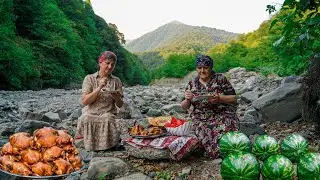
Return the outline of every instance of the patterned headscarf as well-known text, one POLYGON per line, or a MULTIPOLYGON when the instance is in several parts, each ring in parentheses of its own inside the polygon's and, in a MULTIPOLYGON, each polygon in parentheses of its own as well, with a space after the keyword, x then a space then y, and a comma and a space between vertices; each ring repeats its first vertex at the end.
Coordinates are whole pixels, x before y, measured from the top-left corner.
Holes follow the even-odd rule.
POLYGON ((201 55, 203 54, 199 55, 198 55, 196 59, 196 67, 201 66, 208 66, 212 68, 213 66, 213 61, 211 57, 206 55, 201 55))
POLYGON ((117 56, 115 55, 116 54, 110 51, 105 51, 101 53, 99 57, 99 63, 103 62, 107 59, 111 59, 115 61, 116 63, 117 59, 117 56))

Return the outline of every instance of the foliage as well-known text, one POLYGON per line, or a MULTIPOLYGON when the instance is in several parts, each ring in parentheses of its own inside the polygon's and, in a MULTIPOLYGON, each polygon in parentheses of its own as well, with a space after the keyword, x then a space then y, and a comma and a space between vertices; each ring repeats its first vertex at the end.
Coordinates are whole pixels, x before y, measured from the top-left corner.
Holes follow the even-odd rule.
POLYGON ((158 79, 162 77, 170 77, 181 78, 188 74, 191 71, 195 69, 194 60, 195 56, 194 55, 180 54, 171 54, 166 61, 166 63, 162 65, 157 68, 151 73, 152 79, 158 79))
POLYGON ((237 34, 213 28, 194 26, 192 26, 177 22, 172 22, 162 26, 151 32, 144 35, 137 39, 130 41, 126 46, 126 48, 133 52, 159 52, 163 57, 167 58, 171 54, 186 54, 203 53, 214 45, 218 43, 225 43, 237 36, 237 34))
POLYGON ((117 54, 118 58, 117 68, 115 72, 125 84, 129 85, 140 84, 148 84, 150 80, 149 72, 138 58, 123 48, 120 42, 125 38, 113 24, 108 25, 102 18, 96 16, 91 6, 90 1, 74 0, 57 0, 45 1, 23 0, 10 0, 6 1, 1 1, 0 9, 1 13, 0 30, 0 47, 1 51, 0 60, 0 89, 9 89, 13 90, 22 89, 38 89, 51 87, 62 88, 66 86, 70 83, 81 83, 85 75, 97 71, 97 58, 102 51, 109 50, 113 51, 117 54))
MULTIPOLYGON (((317 130, 320 132, 320 106, 319 102, 320 98, 319 79, 320 68, 319 64, 320 60, 320 39, 319 41, 320 33, 320 0, 302 0, 298 1, 290 0, 285 0, 281 8, 282 12, 289 12, 287 13, 280 13, 279 17, 274 19, 270 27, 271 28, 279 22, 284 24, 284 27, 282 31, 282 36, 279 40, 275 42, 275 46, 285 46, 298 47, 300 54, 304 54, 302 58, 296 58, 295 61, 309 63, 305 66, 307 69, 303 83, 303 113, 304 119, 318 122, 317 130)), ((274 9, 274 6, 270 6, 267 10, 274 9)))

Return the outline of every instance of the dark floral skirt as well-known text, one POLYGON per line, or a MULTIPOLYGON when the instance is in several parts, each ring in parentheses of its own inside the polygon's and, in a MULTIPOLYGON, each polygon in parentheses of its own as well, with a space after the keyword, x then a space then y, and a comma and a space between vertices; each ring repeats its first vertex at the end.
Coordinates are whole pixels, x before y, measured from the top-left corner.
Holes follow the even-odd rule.
POLYGON ((195 133, 200 143, 206 151, 206 154, 214 159, 218 158, 220 156, 219 149, 219 140, 224 133, 231 131, 237 131, 239 126, 238 124, 239 122, 237 118, 225 118, 218 117, 207 120, 196 120, 198 119, 193 120, 193 130, 195 133))

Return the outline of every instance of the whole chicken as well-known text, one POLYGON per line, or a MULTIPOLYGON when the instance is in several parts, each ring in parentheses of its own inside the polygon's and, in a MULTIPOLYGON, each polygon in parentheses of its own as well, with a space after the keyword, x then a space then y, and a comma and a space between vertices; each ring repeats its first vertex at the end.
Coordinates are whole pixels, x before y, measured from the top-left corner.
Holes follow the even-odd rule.
POLYGON ((18 174, 26 176, 28 176, 32 174, 31 170, 23 163, 21 162, 13 162, 12 166, 12 170, 9 172, 15 173, 13 174, 18 174))
POLYGON ((43 127, 43 128, 35 130, 33 133, 33 136, 35 136, 39 138, 40 137, 50 135, 58 135, 57 129, 56 131, 54 128, 50 127, 43 127))
POLYGON ((54 174, 53 169, 53 165, 51 164, 46 163, 42 162, 38 162, 38 163, 32 165, 31 168, 32 171, 35 176, 50 176, 54 174))
POLYGON ((19 153, 20 151, 20 150, 29 148, 32 144, 33 143, 32 138, 29 133, 21 132, 20 133, 16 133, 9 137, 9 141, 10 143, 13 147, 13 153, 19 153))
POLYGON ((67 133, 67 130, 57 130, 58 132, 58 136, 56 141, 58 145, 64 146, 62 145, 69 143, 73 143, 73 139, 72 136, 67 133))
POLYGON ((8 171, 12 170, 13 162, 15 162, 17 160, 15 156, 11 155, 3 155, 5 156, 0 156, 0 161, 1 169, 6 170, 4 171, 8 171))
POLYGON ((77 149, 74 144, 70 143, 69 144, 65 144, 63 147, 63 150, 70 153, 77 154, 79 153, 77 149))
POLYGON ((34 164, 40 161, 41 159, 41 155, 38 151, 34 150, 33 150, 29 148, 30 149, 24 150, 21 152, 21 157, 22 161, 30 165, 34 164))
POLYGON ((2 148, 2 154, 4 155, 9 154, 13 154, 13 148, 11 144, 10 143, 9 141, 8 143, 4 144, 4 146, 2 148))
POLYGON ((55 173, 58 175, 64 174, 68 174, 74 171, 74 169, 73 169, 71 164, 67 161, 61 158, 56 159, 58 160, 53 161, 55 166, 55 173))
POLYGON ((56 140, 58 136, 54 135, 44 135, 46 136, 36 137, 35 135, 34 140, 37 148, 39 149, 43 147, 44 148, 48 148, 52 147, 56 145, 56 140))
POLYGON ((65 154, 64 150, 62 148, 55 146, 52 147, 47 149, 43 152, 42 157, 44 162, 49 162, 54 160, 60 157, 63 157, 65 154))
POLYGON ((34 139, 36 146, 37 149, 44 148, 49 148, 56 145, 56 141, 58 137, 58 131, 50 127, 45 127, 34 131, 33 136, 34 134, 34 139))
POLYGON ((80 156, 74 154, 68 153, 66 155, 67 160, 71 163, 73 168, 75 169, 73 170, 77 170, 81 169, 82 165, 82 162, 80 156))

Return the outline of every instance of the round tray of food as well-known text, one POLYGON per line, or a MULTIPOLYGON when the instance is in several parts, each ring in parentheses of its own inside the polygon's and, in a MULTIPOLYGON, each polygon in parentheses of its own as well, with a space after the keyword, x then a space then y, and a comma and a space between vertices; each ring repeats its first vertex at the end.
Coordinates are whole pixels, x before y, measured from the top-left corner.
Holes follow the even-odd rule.
MULTIPOLYGON (((29 179, 27 180, 34 179, 57 179, 66 178, 66 177, 75 175, 85 171, 85 166, 82 166, 82 168, 78 170, 72 172, 68 174, 55 175, 47 176, 26 176, 18 174, 11 173, 7 171, 3 170, 0 167, 0 172, 12 177, 16 177, 21 179, 29 179)), ((0 177, 2 177, 1 175, 0 177)))
POLYGON ((167 132, 165 128, 160 126, 152 126, 152 125, 145 128, 142 125, 138 124, 128 129, 130 136, 136 138, 141 138, 139 139, 146 138, 155 138, 159 137, 164 136, 168 133, 167 132))
POLYGON ((0 148, 1 152, 0 161, 0 172, 9 176, 13 176, 19 179, 60 179, 68 176, 77 174, 84 171, 84 164, 75 145, 72 136, 65 130, 57 130, 50 127, 46 127, 35 130, 32 134, 25 132, 19 132, 14 134, 9 137, 9 141, 0 148))

